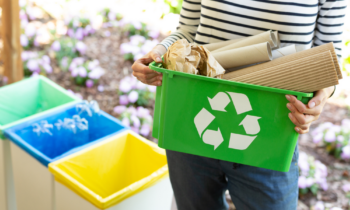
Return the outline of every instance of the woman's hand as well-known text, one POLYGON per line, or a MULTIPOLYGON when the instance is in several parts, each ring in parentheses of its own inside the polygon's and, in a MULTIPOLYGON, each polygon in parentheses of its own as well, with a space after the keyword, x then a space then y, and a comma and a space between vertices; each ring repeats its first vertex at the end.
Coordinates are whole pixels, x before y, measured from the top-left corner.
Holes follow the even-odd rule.
POLYGON ((294 96, 290 95, 286 95, 287 100, 291 103, 287 103, 287 108, 292 112, 288 114, 290 119, 296 126, 295 129, 299 134, 303 134, 309 132, 309 128, 311 123, 316 120, 318 119, 327 100, 333 92, 334 91, 334 87, 330 87, 317 91, 314 97, 309 101, 307 105, 304 104, 300 101, 294 96))
POLYGON ((143 57, 135 61, 133 65, 132 66, 133 71, 133 75, 139 80, 144 83, 150 85, 160 86, 162 83, 162 74, 158 72, 151 70, 147 65, 153 61, 157 61, 155 62, 160 63, 162 62, 161 56, 166 52, 166 48, 162 45, 158 45, 154 48, 147 54, 143 57))

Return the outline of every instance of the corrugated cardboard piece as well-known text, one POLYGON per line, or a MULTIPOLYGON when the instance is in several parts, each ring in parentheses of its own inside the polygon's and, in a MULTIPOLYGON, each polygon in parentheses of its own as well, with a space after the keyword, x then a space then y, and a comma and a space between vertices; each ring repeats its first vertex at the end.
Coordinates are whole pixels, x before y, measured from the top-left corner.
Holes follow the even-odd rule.
MULTIPOLYGON (((323 45, 306 50, 302 51, 289 55, 278 58, 269 62, 264 63, 253 66, 243 69, 225 74, 223 78, 228 80, 247 74, 274 66, 286 63, 293 60, 297 60, 311 55, 314 55, 321 52, 330 51, 332 56, 333 63, 334 63, 338 78, 338 79, 342 79, 341 73, 336 54, 334 48, 333 43, 329 43, 323 45)), ((316 73, 318 72, 313 72, 316 73)))

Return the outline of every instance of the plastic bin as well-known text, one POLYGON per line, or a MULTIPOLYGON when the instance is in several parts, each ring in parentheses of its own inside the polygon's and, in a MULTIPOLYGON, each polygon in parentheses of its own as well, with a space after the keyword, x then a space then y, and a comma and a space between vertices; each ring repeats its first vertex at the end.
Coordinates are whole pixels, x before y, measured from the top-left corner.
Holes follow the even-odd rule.
POLYGON ((305 104, 312 98, 313 93, 305 93, 285 90, 237 82, 172 71, 162 68, 162 64, 153 63, 149 64, 151 69, 163 73, 163 79, 162 86, 157 87, 155 110, 154 114, 153 137, 158 139, 161 148, 192 154, 248 165, 280 171, 288 171, 299 134, 294 129, 294 125, 290 120, 288 116, 289 111, 286 106, 288 102, 284 95, 288 94, 294 95, 305 104))
POLYGON ((32 119, 5 130, 5 134, 11 141, 11 154, 13 166, 14 177, 18 210, 49 210, 54 209, 54 201, 53 196, 54 188, 54 182, 53 177, 47 169, 48 164, 59 159, 103 140, 121 131, 126 129, 118 120, 100 110, 100 115, 95 114, 95 117, 87 117, 89 124, 89 141, 82 145, 72 144, 68 148, 66 145, 67 139, 74 140, 76 143, 77 138, 65 133, 61 136, 44 136, 44 138, 33 138, 32 132, 34 123, 38 123, 46 119, 50 125, 65 118, 69 118, 78 113, 76 106, 84 102, 79 102, 63 108, 32 119), (55 151, 59 151, 59 153, 52 153, 51 147, 56 147, 55 151))
POLYGON ((40 76, 37 77, 29 78, 13 84, 5 86, 0 88, 0 206, 1 210, 7 209, 8 210, 16 210, 15 194, 14 189, 10 148, 10 143, 5 138, 3 134, 4 130, 10 127, 38 116, 45 114, 58 108, 61 106, 68 105, 73 102, 78 100, 80 100, 69 95, 66 90, 44 77, 40 76))
POLYGON ((170 210, 171 206, 173 193, 169 179, 167 162, 166 158, 165 151, 152 142, 145 139, 132 131, 125 131, 112 137, 107 140, 50 164, 48 169, 55 175, 55 186, 56 210, 75 210, 79 209, 90 210, 104 209, 113 210, 170 210))

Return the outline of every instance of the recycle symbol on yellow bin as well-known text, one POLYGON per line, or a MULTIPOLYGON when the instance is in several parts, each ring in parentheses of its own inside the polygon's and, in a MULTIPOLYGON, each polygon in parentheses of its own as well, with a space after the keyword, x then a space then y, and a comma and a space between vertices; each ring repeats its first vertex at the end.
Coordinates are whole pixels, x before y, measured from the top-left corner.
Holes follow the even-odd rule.
MULTIPOLYGON (((248 98, 245 94, 240 93, 228 92, 218 92, 212 99, 208 97, 209 102, 211 106, 212 110, 226 112, 225 107, 232 101, 238 115, 245 113, 252 110, 250 102, 248 98)), ((247 135, 231 133, 230 137, 229 148, 233 149, 242 150, 247 149, 257 136, 260 131, 260 127, 258 121, 262 117, 247 115, 238 126, 243 125, 245 131, 247 135)), ((194 121, 196 127, 198 132, 204 143, 214 146, 214 150, 224 141, 220 129, 216 130, 212 130, 206 129, 209 125, 216 117, 203 107, 202 110, 195 116, 194 121)))

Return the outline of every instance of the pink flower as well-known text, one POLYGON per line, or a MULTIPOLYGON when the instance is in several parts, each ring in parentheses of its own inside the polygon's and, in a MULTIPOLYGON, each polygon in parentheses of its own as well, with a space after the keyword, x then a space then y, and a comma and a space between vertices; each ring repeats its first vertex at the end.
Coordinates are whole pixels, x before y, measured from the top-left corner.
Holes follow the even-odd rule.
POLYGON ((111 34, 110 31, 105 31, 104 34, 105 37, 110 37, 111 34))
POLYGON ((128 95, 128 99, 130 103, 134 103, 138 100, 139 94, 138 96, 138 92, 134 91, 131 91, 128 95))
POLYGON ((160 33, 159 32, 158 30, 152 30, 148 32, 148 36, 154 39, 157 39, 158 38, 160 33))
POLYGON ((136 116, 135 115, 131 115, 131 120, 134 127, 139 128, 141 125, 140 119, 136 116))
POLYGON ((150 92, 156 92, 157 86, 149 85, 147 87, 150 92))
POLYGON ((85 54, 87 48, 85 44, 83 42, 79 41, 76 43, 76 48, 79 52, 79 53, 83 55, 84 54, 85 54))
POLYGON ((133 131, 136 133, 139 133, 139 129, 135 127, 132 126, 131 129, 133 131))
POLYGON ((69 28, 71 29, 68 29, 67 33, 69 37, 74 38, 75 38, 75 34, 73 29, 69 28))
POLYGON ((20 40, 21 46, 25 47, 28 46, 29 42, 26 36, 26 35, 22 34, 20 37, 20 40))
POLYGON ((104 86, 102 85, 98 85, 97 90, 100 92, 104 92, 104 86))
POLYGON ((27 66, 29 70, 33 72, 36 71, 40 71, 39 64, 37 60, 36 59, 32 59, 28 61, 27 66))
POLYGON ((328 142, 334 142, 336 140, 336 136, 335 132, 331 129, 330 129, 326 132, 325 137, 325 141, 328 142))
POLYGON ((44 63, 42 66, 45 70, 47 73, 52 73, 53 71, 52 66, 51 68, 50 64, 44 63))
POLYGON ((28 37, 33 37, 36 33, 36 29, 32 24, 28 24, 25 28, 25 35, 28 37))
POLYGON ((140 130, 140 134, 146 137, 148 136, 151 130, 150 126, 147 124, 143 124, 140 130))
POLYGON ((124 93, 128 93, 132 88, 130 83, 128 79, 125 78, 120 81, 119 90, 124 93))
POLYGON ((112 21, 116 20, 116 14, 115 13, 110 11, 108 14, 108 18, 111 22, 112 21))
POLYGON ((141 106, 137 107, 137 116, 141 118, 143 118, 149 115, 150 115, 150 111, 147 109, 141 106))
POLYGON ((45 55, 43 55, 42 58, 41 58, 43 63, 45 63, 50 64, 50 60, 49 56, 45 55))
POLYGON ((96 58, 95 60, 89 62, 88 64, 88 68, 89 70, 93 70, 95 68, 99 66, 99 62, 96 58))
POLYGON ((89 79, 89 80, 86 81, 86 87, 89 88, 93 87, 94 83, 93 81, 89 79))
POLYGON ((134 35, 130 37, 130 43, 135 46, 139 45, 140 44, 145 42, 146 40, 146 38, 140 35, 134 35))
POLYGON ((350 144, 346 145, 345 147, 343 147, 341 155, 342 158, 346 160, 349 159, 350 159, 350 144))
POLYGON ((319 133, 317 134, 312 136, 314 144, 315 143, 319 143, 323 138, 323 133, 319 133))
POLYGON ((58 42, 60 41, 54 41, 51 46, 51 48, 52 50, 57 52, 60 51, 61 47, 60 43, 58 42))
POLYGON ((75 33, 75 37, 76 39, 81 40, 84 38, 84 30, 82 28, 78 28, 75 33))
POLYGON ((298 180, 298 187, 302 189, 304 189, 308 186, 307 185, 306 177, 302 176, 300 176, 298 180))
POLYGON ((343 142, 345 139, 343 135, 338 135, 337 138, 338 143, 339 142, 343 142))
POLYGON ((118 114, 120 115, 121 114, 127 109, 126 106, 120 105, 115 107, 114 107, 113 111, 118 114))
POLYGON ((127 118, 123 118, 122 120, 122 124, 125 126, 130 127, 130 120, 127 118))
POLYGON ((315 182, 316 181, 312 178, 310 177, 306 179, 306 187, 311 187, 315 182))
POLYGON ((350 183, 346 183, 346 184, 342 186, 342 190, 346 193, 350 192, 350 183))
POLYGON ((90 72, 89 73, 89 78, 94 79, 100 79, 100 77, 104 75, 105 72, 104 69, 101 68, 101 67, 97 67, 95 68, 90 72))
POLYGON ((123 105, 127 105, 129 103, 128 98, 129 97, 125 95, 121 95, 120 97, 119 95, 119 104, 123 105))
POLYGON ((318 201, 314 207, 314 210, 324 210, 325 209, 324 205, 322 201, 318 201))

